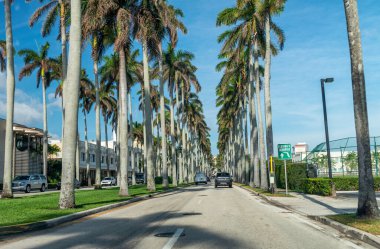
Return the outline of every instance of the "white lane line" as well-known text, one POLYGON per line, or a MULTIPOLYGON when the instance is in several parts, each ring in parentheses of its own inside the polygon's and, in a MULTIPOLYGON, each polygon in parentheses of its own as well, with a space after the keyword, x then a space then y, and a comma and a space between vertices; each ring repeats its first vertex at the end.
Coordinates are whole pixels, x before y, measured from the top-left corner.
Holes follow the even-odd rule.
POLYGON ((173 236, 166 244, 163 248, 164 249, 171 249, 174 245, 183 232, 185 230, 181 228, 178 228, 173 236))

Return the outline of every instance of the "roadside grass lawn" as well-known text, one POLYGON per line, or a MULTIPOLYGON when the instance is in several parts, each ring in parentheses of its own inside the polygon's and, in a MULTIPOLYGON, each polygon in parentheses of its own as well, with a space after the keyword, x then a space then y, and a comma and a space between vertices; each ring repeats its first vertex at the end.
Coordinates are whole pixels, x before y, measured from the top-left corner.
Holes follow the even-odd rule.
POLYGON ((253 191, 261 195, 263 195, 273 197, 295 197, 289 194, 287 196, 285 193, 281 192, 277 192, 273 194, 270 192, 269 191, 258 188, 252 188, 251 186, 243 184, 237 183, 233 183, 235 184, 242 187, 253 191))
POLYGON ((367 219, 357 218, 355 214, 339 214, 341 215, 336 215, 326 216, 329 218, 336 221, 349 226, 368 232, 375 235, 380 235, 380 219, 367 219))
MULTIPOLYGON (((63 210, 58 208, 59 193, 55 193, 23 197, 18 197, 11 199, 0 199, 0 208, 1 212, 0 219, 0 227, 5 226, 25 224, 40 221, 46 220, 98 207, 131 199, 134 197, 164 191, 161 185, 156 185, 156 192, 150 192, 146 189, 146 185, 138 185, 134 186, 129 186, 129 190, 130 196, 126 197, 122 197, 118 196, 119 188, 113 188, 97 190, 76 190, 75 194, 76 200, 76 208, 63 210)), ((170 186, 169 189, 173 189, 175 187, 170 186)))

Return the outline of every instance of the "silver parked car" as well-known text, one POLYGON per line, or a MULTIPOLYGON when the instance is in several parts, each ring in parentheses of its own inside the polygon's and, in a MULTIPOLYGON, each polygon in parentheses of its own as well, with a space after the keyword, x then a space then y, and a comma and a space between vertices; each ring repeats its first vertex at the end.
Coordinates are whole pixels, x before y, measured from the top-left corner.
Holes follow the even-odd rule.
POLYGON ((200 182, 201 183, 207 184, 207 178, 205 174, 201 172, 197 172, 194 178, 194 181, 197 186, 200 182))
POLYGON ((24 175, 16 176, 12 182, 12 190, 15 191, 25 191, 25 193, 29 193, 33 189, 38 189, 42 192, 44 192, 45 191, 47 186, 48 186, 46 177, 44 175, 38 174, 34 174, 32 175, 24 175))
POLYGON ((112 185, 116 185, 116 179, 113 177, 105 177, 101 182, 102 187, 103 185, 107 185, 111 186, 112 185))

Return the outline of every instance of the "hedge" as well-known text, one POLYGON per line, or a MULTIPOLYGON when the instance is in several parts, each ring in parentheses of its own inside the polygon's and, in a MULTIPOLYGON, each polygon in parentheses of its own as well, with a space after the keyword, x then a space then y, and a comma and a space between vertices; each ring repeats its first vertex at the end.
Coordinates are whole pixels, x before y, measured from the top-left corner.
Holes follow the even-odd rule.
MULTIPOLYGON (((337 191, 355 191, 359 189, 359 184, 358 177, 352 177, 349 176, 345 177, 333 177, 333 181, 335 185, 337 191)), ((380 191, 380 177, 374 177, 374 187, 375 191, 380 191)))
MULTIPOLYGON (((156 177, 155 178, 155 184, 162 184, 163 182, 163 177, 162 176, 158 176, 156 177)), ((168 177, 169 184, 172 184, 172 178, 173 177, 169 176, 168 177)))
POLYGON ((308 194, 312 194, 325 196, 329 196, 332 194, 331 187, 331 181, 330 179, 322 178, 307 178, 301 180, 301 187, 304 193, 308 194))
MULTIPOLYGON (((308 178, 307 177, 307 167, 306 163, 293 163, 289 161, 287 161, 287 170, 288 188, 292 190, 298 191, 302 191, 301 182, 302 184, 302 179, 308 178)), ((283 161, 277 160, 275 160, 276 169, 276 175, 275 173, 277 187, 280 188, 285 188, 285 176, 284 165, 283 161)))

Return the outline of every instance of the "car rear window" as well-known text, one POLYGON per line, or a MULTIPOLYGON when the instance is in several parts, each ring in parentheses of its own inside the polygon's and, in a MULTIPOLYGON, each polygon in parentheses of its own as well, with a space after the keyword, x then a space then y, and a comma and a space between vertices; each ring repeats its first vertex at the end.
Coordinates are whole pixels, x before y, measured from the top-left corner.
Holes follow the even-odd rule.
POLYGON ((228 173, 217 173, 217 177, 230 177, 230 174, 228 173))
POLYGON ((20 180, 29 180, 29 177, 31 176, 16 176, 14 180, 17 180, 15 181, 20 180))
POLYGON ((111 178, 110 177, 106 177, 106 178, 103 179, 105 180, 111 180, 111 178))

